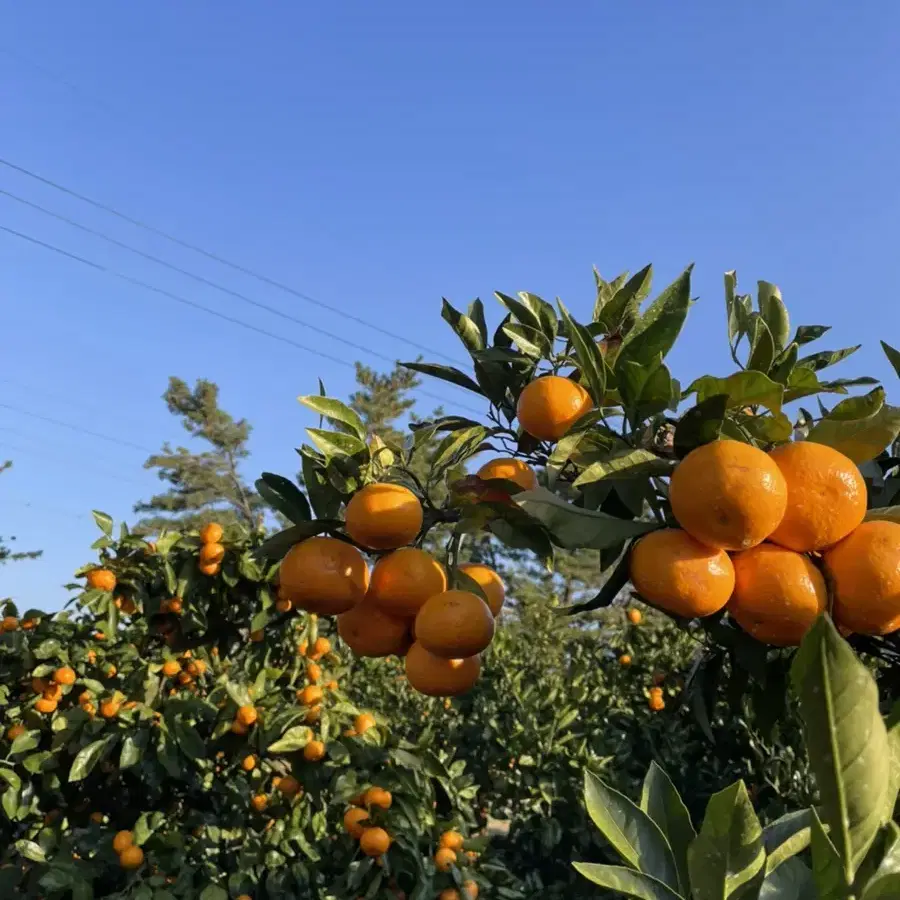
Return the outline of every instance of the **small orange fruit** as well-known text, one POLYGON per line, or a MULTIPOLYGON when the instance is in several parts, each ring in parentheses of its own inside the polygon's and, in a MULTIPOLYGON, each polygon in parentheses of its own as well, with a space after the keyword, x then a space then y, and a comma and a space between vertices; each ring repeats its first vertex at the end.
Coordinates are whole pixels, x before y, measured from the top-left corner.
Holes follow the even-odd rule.
POLYGON ((5 633, 13 632, 19 627, 19 620, 13 616, 5 616, 2 620, 2 626, 0 626, 0 630, 5 633))
POLYGON ((337 623, 338 634, 358 657, 382 657, 394 654, 402 655, 411 643, 409 619, 388 615, 374 602, 369 593, 364 600, 351 610, 338 616, 337 623))
POLYGON ((90 588, 98 590, 110 592, 114 590, 116 585, 116 577, 114 573, 108 569, 98 568, 89 571, 87 574, 87 583, 90 588))
POLYGON ((348 534, 354 542, 368 549, 387 550, 404 546, 412 542, 419 533, 423 522, 423 511, 419 499, 405 486, 387 483, 374 483, 366 486, 356 493, 347 504, 345 515, 345 526, 348 534))
POLYGON ((223 545, 217 542, 204 544, 200 549, 199 554, 199 559, 201 564, 221 564, 225 556, 225 549, 223 545))
POLYGON ((279 780, 276 787, 279 791, 287 797, 292 797, 298 794, 301 790, 301 786, 297 779, 292 776, 288 775, 279 780))
POLYGON ((639 625, 642 620, 642 614, 640 610, 636 609, 630 609, 627 614, 627 618, 632 625, 639 625))
POLYGON ((7 732, 7 739, 11 742, 26 732, 26 728, 24 724, 18 723, 9 728, 7 732))
POLYGON ((734 569, 727 553, 701 544, 686 532, 676 529, 664 529, 649 533, 637 543, 632 551, 630 563, 631 581, 642 598, 667 612, 686 618, 702 617, 713 614, 723 608, 730 598, 734 585, 734 569))
POLYGON ((260 629, 261 630, 255 630, 250 632, 249 636, 249 640, 254 643, 261 643, 264 639, 264 631, 260 629))
POLYGON ((297 650, 298 654, 302 656, 306 656, 308 649, 308 641, 303 641, 297 646, 297 650))
POLYGON ((366 790, 363 796, 363 803, 366 808, 377 807, 385 810, 390 808, 392 804, 392 796, 391 792, 377 786, 373 786, 366 790))
POLYGON ((369 713, 362 713, 357 715, 354 722, 354 729, 359 734, 363 734, 371 728, 377 726, 377 723, 373 715, 369 713))
POLYGON ((181 672, 181 667, 179 661, 172 659, 170 659, 163 662, 162 671, 165 677, 173 677, 177 675, 181 672))
POLYGON ((50 714, 56 711, 58 705, 58 701, 54 699, 50 699, 45 697, 40 697, 35 704, 35 708, 39 713, 46 714, 50 714))
POLYGON ((439 842, 439 846, 443 848, 447 848, 454 851, 459 851, 463 848, 464 838, 460 833, 453 830, 448 830, 441 835, 439 842))
POLYGON ((121 867, 127 870, 134 870, 140 868, 144 861, 144 854, 141 848, 134 845, 130 845, 123 850, 119 857, 121 867))
POLYGON ((734 440, 719 440, 699 447, 689 453, 676 468, 670 480, 669 497, 673 513, 680 526, 697 540, 713 548, 736 551, 748 549, 761 543, 779 526, 787 506, 787 483, 775 461, 760 449, 734 440))
MULTIPOLYGON (((490 461, 482 466, 476 473, 477 478, 486 481, 498 479, 515 483, 524 491, 533 490, 538 486, 537 477, 533 468, 523 461, 513 458, 499 458, 490 461)), ((494 502, 501 503, 510 502, 510 495, 502 486, 485 490, 480 494, 480 500, 487 502, 494 502)))
POLYGON ((583 416, 593 408, 593 403, 587 391, 574 380, 554 375, 539 377, 527 385, 520 394, 517 404, 517 417, 524 431, 533 437, 545 441, 557 441, 583 416))
POLYGON ((179 597, 172 597, 167 603, 167 607, 166 611, 173 614, 180 615, 183 611, 183 600, 179 597))
POLYGON ((472 657, 484 650, 493 638, 495 626, 491 610, 481 598, 468 591, 450 590, 433 596, 425 603, 417 615, 414 626, 416 639, 427 651, 447 659, 472 657))
POLYGON ((619 658, 619 664, 624 667, 630 666, 632 662, 632 657, 628 654, 622 654, 619 658))
POLYGON ((47 685, 42 694, 43 698, 58 701, 62 696, 62 686, 56 683, 52 683, 47 685))
POLYGON ((313 652, 311 658, 318 659, 328 654, 331 650, 331 643, 326 637, 318 637, 313 645, 313 652))
POLYGON ((366 828, 360 824, 368 820, 368 813, 363 809, 356 807, 350 807, 343 816, 343 824, 346 831, 354 838, 359 839, 366 828))
POLYGON ((373 857, 381 856, 389 850, 391 843, 391 839, 388 833, 382 828, 378 827, 372 828, 365 828, 360 838, 360 847, 365 855, 373 857))
POLYGON ((224 534, 224 530, 221 525, 215 522, 211 522, 204 525, 201 529, 199 535, 203 544, 214 544, 220 542, 224 534))
POLYGON ((114 850, 117 854, 121 854, 126 848, 133 845, 134 841, 134 837, 132 832, 127 830, 120 831, 114 836, 112 845, 114 850))
POLYGON ((401 618, 413 618, 428 598, 447 589, 447 579, 444 567, 428 553, 416 548, 406 547, 397 550, 381 558, 374 567, 368 597, 374 605, 387 614, 401 618))
POLYGON ((58 684, 68 686, 73 685, 76 679, 76 674, 72 668, 67 666, 63 666, 55 670, 53 674, 53 680, 58 684))
POLYGON ((95 705, 91 702, 88 702, 81 704, 82 710, 92 718, 93 718, 96 713, 96 709, 95 705))
POLYGON ((318 683, 322 676, 322 669, 318 664, 314 662, 307 663, 306 672, 306 676, 309 682, 313 684, 318 683))
POLYGON ((651 695, 648 701, 648 705, 651 710, 655 712, 662 711, 665 707, 665 702, 661 695, 651 695))
POLYGON ((256 768, 257 760, 253 754, 249 754, 244 757, 241 763, 242 769, 246 772, 251 772, 256 768))
POLYGON ((837 625, 857 634, 882 635, 896 631, 900 626, 900 524, 887 520, 865 521, 849 535, 824 554, 824 562, 834 586, 834 618, 837 625))
POLYGON ((237 711, 236 716, 236 720, 249 727, 258 721, 258 712, 254 706, 250 705, 243 705, 237 711))
POLYGON ((457 853, 452 849, 441 846, 435 854, 434 861, 437 869, 442 872, 448 872, 457 861, 457 853))
POLYGON ((478 656, 462 659, 450 660, 434 655, 418 643, 413 643, 405 657, 405 669, 408 682, 413 689, 425 695, 444 697, 461 695, 472 688, 480 675, 481 664, 478 656))
POLYGON ((257 794, 252 797, 251 801, 251 805, 254 810, 259 813, 266 809, 268 802, 267 796, 263 794, 257 794))
POLYGON ((326 753, 326 748, 324 742, 317 740, 312 740, 307 743, 303 750, 303 755, 306 760, 310 762, 317 762, 323 759, 326 753))
POLYGON ((108 700, 101 703, 100 708, 100 714, 103 718, 110 719, 114 718, 118 715, 120 708, 120 703, 115 700, 108 700))
POLYGON ((337 615, 351 609, 365 597, 369 582, 369 571, 364 557, 354 546, 335 538, 316 536, 294 545, 282 560, 280 571, 281 588, 290 595, 293 607, 328 615, 337 615))
POLYGON ((470 879, 464 882, 462 888, 463 888, 463 892, 467 900, 477 900, 479 893, 479 886, 475 881, 470 879))
POLYGON ((335 680, 330 680, 325 684, 325 688, 331 691, 336 691, 338 688, 338 682, 335 680))
POLYGON ((438 900, 462 900, 460 893, 454 888, 445 888, 438 894, 438 900))
POLYGON ((322 712, 322 705, 311 706, 305 715, 304 720, 306 724, 314 724, 320 720, 322 712))
POLYGON ((208 576, 215 576, 220 570, 220 564, 215 562, 209 563, 204 563, 200 562, 198 568, 201 573, 208 576))
POLYGON ((770 541, 798 552, 820 551, 833 545, 853 531, 864 519, 867 507, 867 488, 861 473, 854 462, 833 448, 809 441, 799 441, 777 447, 769 453, 784 477, 787 485, 787 507, 781 522, 769 537, 770 541))
POLYGON ((312 706, 322 700, 324 695, 322 688, 316 685, 308 685, 297 692, 296 696, 298 701, 305 706, 312 706))
POLYGON ((505 599, 505 587, 498 574, 488 566, 472 563, 459 565, 458 570, 474 580, 482 590, 492 613, 495 618, 499 616, 505 599))
POLYGON ((798 646, 810 626, 827 607, 827 590, 824 578, 816 566, 804 555, 767 542, 742 553, 735 554, 732 560, 735 574, 735 589, 727 607, 729 613, 743 629, 759 641, 777 646, 798 646))

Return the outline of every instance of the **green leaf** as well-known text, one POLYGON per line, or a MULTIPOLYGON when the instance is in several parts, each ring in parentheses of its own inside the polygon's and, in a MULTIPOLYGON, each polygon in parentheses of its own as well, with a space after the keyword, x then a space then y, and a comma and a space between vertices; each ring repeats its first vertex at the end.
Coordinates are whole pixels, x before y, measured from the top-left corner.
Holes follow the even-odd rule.
POLYGON ((812 873, 806 864, 796 858, 790 858, 782 865, 768 874, 760 887, 759 894, 754 900, 814 900, 812 873))
MULTIPOLYGON (((512 315, 517 319, 520 324, 529 328, 535 332, 542 333, 543 331, 541 318, 537 310, 531 308, 530 304, 526 304, 517 299, 497 291, 494 295, 500 303, 507 308, 512 315)), ((508 335, 510 333, 504 329, 508 335)))
POLYGON ((682 458, 695 448, 717 440, 721 432, 728 403, 728 395, 720 394, 699 402, 685 413, 677 423, 674 435, 674 449, 677 457, 682 458))
POLYGON ((852 398, 837 405, 828 416, 816 423, 808 434, 808 440, 827 445, 838 450, 858 464, 874 459, 882 450, 894 441, 900 432, 900 408, 883 404, 876 413, 865 418, 844 419, 851 410, 843 404, 855 401, 883 398, 883 390, 879 388, 872 392, 865 398, 852 398))
POLYGON ((128 735, 123 742, 120 754, 119 764, 119 768, 124 770, 135 765, 140 761, 143 750, 142 745, 145 741, 138 742, 139 733, 134 735, 128 735))
POLYGON ((691 265, 651 303, 636 325, 625 338, 620 352, 619 361, 624 359, 648 363, 659 357, 665 358, 675 342, 684 324, 691 303, 690 294, 691 265))
POLYGON ((174 733, 178 744, 182 752, 189 758, 195 761, 206 758, 206 747, 203 740, 197 731, 191 724, 184 722, 176 722, 174 726, 174 733))
POLYGON ((73 782, 82 780, 88 776, 105 754, 108 748, 115 740, 115 736, 109 736, 95 741, 82 748, 76 756, 70 769, 68 781, 73 782))
POLYGON ((688 852, 690 844, 697 836, 688 811, 674 785, 662 768, 653 760, 643 782, 640 807, 657 825, 665 837, 672 851, 678 873, 680 888, 683 895, 688 895, 690 890, 690 882, 688 870, 688 852))
POLYGON ((883 388, 879 387, 864 395, 849 398, 838 403, 827 416, 828 419, 838 421, 850 421, 868 418, 878 413, 883 407, 886 401, 886 395, 883 388))
POLYGON ((731 270, 724 273, 724 281, 726 308, 727 327, 729 344, 734 344, 734 339, 741 334, 743 330, 741 317, 736 302, 737 279, 735 270, 731 270))
POLYGON ((460 464, 477 453, 479 448, 489 433, 488 429, 481 425, 475 425, 467 428, 452 432, 445 436, 434 451, 431 460, 432 480, 439 478, 444 471, 460 464))
POLYGON ((828 616, 823 614, 806 634, 791 666, 792 683, 799 698, 810 765, 815 775, 820 797, 822 814, 848 883, 852 882, 854 874, 881 826, 890 771, 891 756, 886 728, 879 711, 877 686, 869 671, 857 658, 850 647, 840 636, 828 616))
POLYGON ((602 549, 620 544, 627 540, 655 530, 658 526, 650 522, 624 520, 601 512, 574 507, 543 487, 520 493, 513 498, 514 502, 529 515, 540 522, 558 546, 568 549, 585 548, 602 549))
POLYGON ((817 900, 840 900, 846 896, 847 884, 838 852, 826 833, 817 812, 813 808, 811 830, 811 848, 812 868, 817 900))
POLYGON ((476 393, 480 396, 484 396, 480 387, 472 378, 454 367, 427 363, 410 362, 401 364, 403 367, 433 377, 443 380, 476 393))
POLYGON ((797 330, 792 340, 801 346, 814 341, 821 337, 826 333, 831 330, 831 326, 814 325, 812 326, 798 326, 797 330))
POLYGON ((282 736, 279 740, 274 742, 268 746, 267 753, 288 753, 303 749, 312 738, 312 732, 310 728, 304 725, 300 725, 289 728, 282 736))
POLYGON ((817 372, 823 369, 831 366, 847 358, 860 349, 861 345, 854 346, 834 351, 823 351, 801 358, 798 362, 798 367, 805 367, 817 372))
POLYGON ((640 900, 683 900, 681 896, 661 882, 649 876, 625 867, 576 862, 572 865, 583 876, 597 885, 640 900))
POLYGON ((865 887, 861 900, 896 900, 900 895, 900 840, 895 839, 888 849, 874 875, 865 887))
POLYGON ((255 483, 256 489, 269 505, 282 513, 291 521, 295 523, 306 522, 312 519, 312 512, 307 498, 294 482, 280 475, 263 471, 261 476, 255 483))
POLYGON ((599 348, 586 328, 573 319, 560 299, 558 302, 559 310, 565 324, 569 339, 572 344, 581 374, 596 405, 601 405, 606 389, 606 365, 599 348))
POLYGON ((325 456, 327 460, 350 457, 367 454, 368 449, 365 443, 357 437, 340 432, 332 432, 319 429, 307 428, 306 432, 314 444, 325 456))
POLYGON ((228 900, 228 892, 223 888, 214 884, 208 884, 201 892, 199 896, 199 900, 228 900))
POLYGON ((696 392, 698 403, 719 395, 723 395, 727 397, 726 409, 761 405, 776 413, 780 412, 783 402, 784 386, 775 382, 763 373, 754 371, 743 371, 724 378, 719 378, 712 376, 704 376, 694 381, 685 392, 686 396, 696 392))
POLYGON ((15 846, 17 851, 26 858, 32 861, 40 863, 47 863, 47 858, 43 849, 37 843, 25 839, 16 841, 15 846))
POLYGON ((484 327, 483 309, 479 300, 476 307, 473 303, 473 309, 476 313, 476 317, 481 316, 478 321, 457 311, 446 299, 442 297, 442 307, 441 316, 451 327, 460 339, 470 354, 484 350, 486 346, 486 331, 484 327))
POLYGON ((503 330, 523 354, 536 360, 542 359, 550 356, 552 348, 551 344, 542 331, 521 323, 513 323, 503 326, 503 330))
POLYGON ((320 415, 325 417, 338 427, 344 426, 352 434, 361 440, 366 440, 366 427, 357 413, 339 400, 316 395, 298 396, 298 401, 320 415))
POLYGON ((793 341, 781 355, 776 358, 769 373, 771 380, 783 385, 787 385, 791 374, 796 366, 799 352, 799 345, 793 341))
POLYGON ((900 376, 900 351, 899 351, 888 344, 884 341, 880 341, 881 345, 884 352, 899 378, 900 376))
POLYGON ((606 581, 597 593, 589 600, 566 609, 565 612, 571 615, 609 606, 627 584, 630 578, 629 559, 629 552, 627 551, 622 554, 606 581))
POLYGON ((744 783, 740 781, 713 795, 710 799, 699 834, 689 848, 688 861, 694 900, 724 900, 741 888, 763 878, 765 859, 761 827, 748 796, 744 783))
POLYGON ((764 443, 780 443, 791 439, 793 432, 793 425, 791 420, 782 412, 772 415, 758 415, 741 417, 739 421, 743 429, 754 439, 764 443))
POLYGON ((113 520, 111 516, 101 511, 93 510, 92 515, 94 520, 97 525, 105 535, 110 536, 112 535, 113 525, 113 520))
POLYGON ((595 306, 594 321, 598 323, 609 333, 615 333, 627 318, 635 318, 639 310, 640 305, 648 295, 651 287, 653 271, 651 265, 647 265, 632 277, 620 288, 609 296, 608 300, 599 307, 595 306))
POLYGON ((41 642, 34 650, 34 656, 38 659, 45 660, 58 655, 62 649, 60 641, 56 639, 49 639, 41 642))
POLYGON ((315 514, 318 519, 330 519, 336 516, 342 502, 342 498, 338 491, 333 488, 322 468, 309 454, 316 452, 305 445, 300 451, 303 479, 310 503, 315 514))
POLYGON ((308 538, 338 527, 340 524, 337 520, 320 519, 295 525, 275 534, 254 551, 259 556, 275 560, 281 559, 294 545, 308 538))
POLYGON ((754 314, 751 338, 751 352, 747 364, 749 370, 765 373, 769 371, 776 354, 776 350, 774 338, 765 320, 759 315, 754 314))
POLYGON ((772 336, 776 353, 780 353, 787 345, 790 332, 790 324, 787 310, 782 300, 780 291, 777 286, 765 281, 758 281, 758 305, 760 313, 772 336))
POLYGON ((787 860, 806 849, 809 845, 811 837, 811 810, 806 809, 783 816, 764 828, 763 841, 767 855, 766 872, 770 873, 787 860))
POLYGON ((589 465, 573 483, 574 487, 596 482, 608 477, 617 478, 629 478, 669 474, 674 464, 649 451, 641 449, 624 449, 614 453, 608 458, 589 465))
POLYGON ((552 305, 537 295, 527 292, 519 292, 518 295, 524 304, 537 314, 541 324, 541 330, 548 339, 551 346, 557 335, 558 325, 558 318, 552 305))
POLYGON ((678 874, 672 851, 663 833, 655 821, 626 797, 606 784, 592 772, 585 771, 585 802, 588 814, 597 827, 623 860, 631 867, 673 889, 678 889, 678 874))

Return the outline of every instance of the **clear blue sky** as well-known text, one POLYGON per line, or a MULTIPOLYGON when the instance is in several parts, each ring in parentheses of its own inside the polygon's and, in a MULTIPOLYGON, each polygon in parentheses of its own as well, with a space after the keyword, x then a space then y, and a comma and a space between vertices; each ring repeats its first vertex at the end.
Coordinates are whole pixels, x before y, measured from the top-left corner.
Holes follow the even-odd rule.
MULTIPOLYGON (((735 267, 746 290, 760 277, 780 283, 795 323, 836 325, 842 343, 866 344, 841 372, 894 378, 876 345, 880 336, 900 344, 900 313, 895 294, 900 186, 900 63, 895 50, 900 11, 895 3, 454 3, 169 3, 4 3, 0 44, 0 156, 357 315, 452 355, 460 353, 438 313, 442 294, 459 304, 497 289, 558 295, 585 318, 592 304, 592 263, 608 276, 653 261, 659 287, 693 260, 698 303, 672 364, 683 381, 707 370, 726 375, 721 273, 735 267)), ((330 393, 344 397, 352 387, 352 370, 217 320, 0 233, 2 322, 1 401, 151 448, 182 433, 159 399, 169 375, 216 380, 226 407, 255 425, 248 477, 266 469, 292 474, 307 417, 294 399, 323 377, 330 393)), ((43 547, 44 560, 0 568, 0 593, 40 607, 58 607, 69 572, 91 557, 92 506, 122 518, 155 488, 140 449, 117 445, 0 408, 0 458, 12 457, 16 468, 0 477, 1 534, 16 533, 22 548, 43 547)), ((392 357, 415 354, 409 347, 261 285, 0 166, 0 187, 47 207, 392 357)), ((0 223, 350 362, 362 354, 124 252, 0 196, 0 223)), ((433 391, 467 401, 449 387, 433 391)))

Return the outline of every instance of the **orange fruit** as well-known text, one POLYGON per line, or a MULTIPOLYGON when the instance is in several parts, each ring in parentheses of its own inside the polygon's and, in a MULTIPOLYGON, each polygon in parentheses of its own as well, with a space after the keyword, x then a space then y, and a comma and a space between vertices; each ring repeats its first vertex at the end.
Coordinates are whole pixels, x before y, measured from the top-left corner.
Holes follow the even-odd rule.
POLYGON ((307 663, 306 672, 306 676, 309 681, 314 684, 320 680, 322 676, 322 669, 318 664, 314 662, 307 663))
POLYGON ((67 666, 63 666, 55 670, 53 674, 53 680, 59 685, 69 686, 75 683, 76 678, 76 674, 72 668, 67 666))
POLYGON ((56 711, 58 704, 58 700, 42 697, 35 702, 35 708, 39 713, 50 714, 56 711))
POLYGON ((324 742, 317 740, 312 740, 307 743, 303 750, 303 755, 306 760, 310 762, 317 762, 323 759, 326 753, 326 748, 324 742))
POLYGON ((427 599, 448 589, 445 568, 428 553, 419 549, 407 547, 395 551, 381 558, 373 569, 368 598, 372 604, 389 614, 398 617, 414 617, 427 599))
POLYGON ((116 577, 114 573, 108 569, 98 568, 92 570, 87 573, 87 583, 90 588, 98 590, 110 592, 114 590, 116 585, 116 577))
POLYGON ((134 841, 134 837, 132 832, 127 830, 122 830, 117 833, 113 839, 112 845, 114 850, 117 854, 121 854, 126 848, 133 845, 134 841))
POLYGON ((460 893, 454 888, 445 888, 438 894, 438 900, 462 900, 460 893))
POLYGON ((343 824, 346 831, 354 838, 359 839, 365 829, 360 823, 368 820, 368 813, 363 809, 356 807, 350 807, 343 816, 343 824))
POLYGON ((120 709, 120 702, 113 700, 107 700, 100 704, 100 715, 104 718, 110 719, 116 717, 120 709))
POLYGON ((417 642, 410 647, 405 659, 405 671, 410 686, 420 693, 430 696, 457 696, 470 690, 478 679, 481 667, 479 657, 475 656, 464 659, 450 660, 434 655, 417 642))
POLYGON ((140 847, 130 845, 123 850, 119 856, 120 866, 127 870, 134 870, 140 868, 144 861, 144 854, 140 847))
POLYGON ((201 573, 210 576, 216 575, 220 570, 220 564, 215 562, 209 563, 203 563, 201 562, 198 567, 201 573))
POLYGON ((292 797, 300 792, 301 787, 298 781, 292 776, 288 775, 280 779, 276 786, 281 793, 288 797, 292 797))
POLYGON ((30 686, 32 691, 37 694, 41 694, 45 692, 49 686, 48 682, 41 678, 34 677, 31 679, 30 686))
POLYGON ((630 562, 630 572, 633 585, 642 598, 668 613, 687 618, 708 616, 722 609, 730 598, 734 585, 734 571, 731 560, 725 552, 700 543, 684 531, 676 529, 663 529, 648 534, 637 543, 632 551, 630 562))
POLYGON ((900 524, 887 520, 875 520, 863 523, 850 534, 824 554, 825 567, 831 578, 834 592, 833 616, 837 624, 857 634, 874 635, 888 634, 900 628, 900 524))
POLYGON ((335 615, 348 611, 363 599, 369 586, 369 571, 364 557, 354 546, 332 537, 315 536, 293 546, 282 560, 280 571, 281 586, 291 597, 293 606, 312 612, 335 615))
POLYGON ((382 855, 387 852, 391 844, 391 839, 388 833, 382 828, 378 827, 372 828, 365 828, 360 838, 360 847, 364 854, 374 857, 382 855))
POLYGON ((235 719, 243 725, 248 727, 254 724, 258 719, 258 713, 255 707, 251 705, 242 705, 237 711, 235 719))
POLYGON ((468 591, 450 590, 431 597, 423 606, 416 617, 414 628, 416 639, 423 647, 436 655, 449 659, 472 657, 484 650, 491 642, 495 628, 494 619, 490 609, 480 597, 468 591))
POLYGON ((392 793, 378 786, 372 786, 364 792, 363 799, 363 804, 366 808, 377 807, 385 810, 390 808, 392 804, 392 793))
POLYGON ((256 812, 260 812, 264 811, 268 803, 268 799, 266 795, 262 794, 257 794, 252 797, 251 802, 251 806, 256 812))
POLYGON ((289 599, 278 599, 275 604, 276 611, 283 614, 292 611, 292 601, 289 599))
POLYGON ((554 374, 538 378, 527 385, 518 397, 517 410, 518 420, 524 431, 537 439, 547 441, 557 441, 583 416, 593 408, 593 403, 587 391, 578 382, 554 374))
POLYGON ((735 574, 735 588, 727 607, 729 613, 743 629, 759 641, 777 646, 798 646, 810 626, 827 607, 827 590, 824 578, 816 566, 804 555, 767 542, 742 553, 735 554, 732 560, 735 574))
POLYGON ((665 702, 661 695, 651 695, 648 701, 648 705, 651 710, 655 712, 663 710, 665 707, 665 702))
POLYGON ((377 726, 377 723, 374 717, 369 713, 361 713, 355 717, 354 728, 358 734, 363 734, 371 728, 377 726))
POLYGON ((91 702, 87 702, 80 705, 82 710, 92 718, 96 714, 96 709, 95 705, 91 702))
POLYGON ((386 483, 375 483, 364 487, 353 496, 347 505, 345 516, 345 525, 348 534, 354 542, 369 549, 378 550, 394 549, 411 543, 419 533, 423 522, 423 510, 419 500, 412 491, 401 485, 386 483))
POLYGON ((787 484, 787 507, 781 522, 769 537, 771 541, 798 552, 820 551, 833 545, 853 531, 864 519, 867 507, 867 491, 865 482, 856 464, 837 450, 808 440, 783 445, 768 453, 779 468, 787 484))
POLYGON ((619 664, 624 667, 630 666, 632 662, 632 657, 628 654, 622 654, 619 658, 619 664))
POLYGON ((193 677, 187 672, 182 672, 178 674, 177 679, 179 684, 184 685, 193 684, 193 677))
POLYGON ((640 610, 634 609, 630 609, 627 613, 627 617, 629 621, 632 625, 637 625, 641 623, 642 619, 642 615, 640 610))
POLYGON ((257 630, 251 631, 249 635, 249 639, 251 642, 258 643, 262 642, 264 639, 264 630, 257 630))
POLYGON ((697 540, 713 548, 736 551, 748 549, 759 544, 775 531, 784 516, 787 505, 787 483, 778 466, 770 456, 753 446, 732 440, 721 440, 698 447, 689 453, 677 467, 670 480, 669 497, 673 513, 680 526, 697 540))
POLYGON ((241 766, 244 771, 249 772, 253 771, 256 767, 257 763, 256 757, 252 754, 246 755, 241 762, 241 766))
POLYGON ((183 611, 183 600, 179 597, 174 597, 167 602, 167 607, 165 611, 175 614, 181 614, 183 611))
POLYGON ((459 566, 458 570, 474 580, 482 590, 492 614, 495 618, 500 615, 505 598, 505 587, 498 574, 488 566, 474 563, 467 563, 459 566))
POLYGON ((318 637, 313 644, 311 658, 318 659, 322 657, 331 651, 331 642, 326 638, 322 637, 318 637))
POLYGON ((7 732, 7 739, 11 742, 26 732, 26 728, 24 724, 18 723, 9 728, 7 732))
POLYGON ((211 564, 215 563, 219 564, 223 561, 226 551, 224 546, 221 543, 215 542, 203 544, 199 551, 199 559, 202 564, 211 564))
POLYGON ((439 842, 439 846, 443 848, 447 848, 454 851, 458 851, 462 849, 464 840, 463 836, 459 833, 453 830, 448 830, 441 835, 439 842))
MULTIPOLYGON (((538 486, 537 477, 533 468, 523 461, 512 458, 500 458, 489 461, 476 472, 476 477, 484 481, 498 479, 513 482, 523 490, 532 490, 538 486)), ((480 495, 481 500, 487 502, 509 502, 510 496, 508 492, 501 487, 486 489, 480 495)))
POLYGON ((204 525, 201 529, 199 535, 201 541, 205 544, 212 544, 219 543, 224 534, 224 530, 221 525, 215 522, 211 522, 204 525))
POLYGON ((60 685, 55 683, 50 683, 45 689, 41 695, 46 699, 57 701, 62 697, 62 689, 60 685))
POLYGON ((13 616, 5 616, 2 621, 2 626, 0 626, 0 630, 5 633, 13 632, 18 629, 19 622, 17 618, 13 616))
POLYGON ((479 893, 479 886, 475 881, 470 879, 463 883, 463 892, 468 900, 477 900, 479 893))
POLYGON ((323 699, 324 694, 322 688, 316 685, 308 685, 297 692, 296 696, 298 701, 303 705, 308 706, 312 706, 323 699))
POLYGON ((322 705, 315 705, 310 707, 304 718, 305 724, 314 724, 320 720, 322 712, 322 705))
POLYGON ((457 855, 455 851, 447 847, 440 847, 434 855, 434 861, 438 870, 442 872, 448 872, 457 861, 457 855))
POLYGON ((409 620, 389 615, 376 606, 372 600, 370 594, 363 601, 351 610, 337 617, 337 629, 340 636, 357 656, 368 657, 384 657, 392 654, 401 655, 407 650, 411 641, 409 620))

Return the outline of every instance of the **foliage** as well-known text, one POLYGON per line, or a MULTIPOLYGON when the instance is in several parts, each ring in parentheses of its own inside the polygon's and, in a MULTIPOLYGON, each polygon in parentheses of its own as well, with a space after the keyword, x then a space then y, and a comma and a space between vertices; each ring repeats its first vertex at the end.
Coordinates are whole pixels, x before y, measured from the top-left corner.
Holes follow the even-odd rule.
POLYGON ((807 634, 792 666, 792 681, 799 696, 809 756, 822 800, 816 807, 790 813, 763 829, 742 780, 711 797, 698 832, 672 781, 658 765, 651 766, 644 781, 639 806, 591 772, 585 774, 585 801, 589 816, 625 866, 577 863, 577 870, 594 883, 622 895, 651 900, 742 898, 749 900, 788 900, 893 897, 900 893, 900 829, 895 813, 900 775, 900 730, 893 715, 887 723, 882 719, 875 682, 825 614, 807 634))
MULTIPOLYGON (((16 561, 24 559, 34 559, 38 558, 42 555, 42 551, 14 551, 7 545, 6 541, 14 541, 15 537, 0 537, 0 564, 12 561, 16 561)), ((0 464, 0 474, 12 467, 12 461, 5 461, 0 464)))

